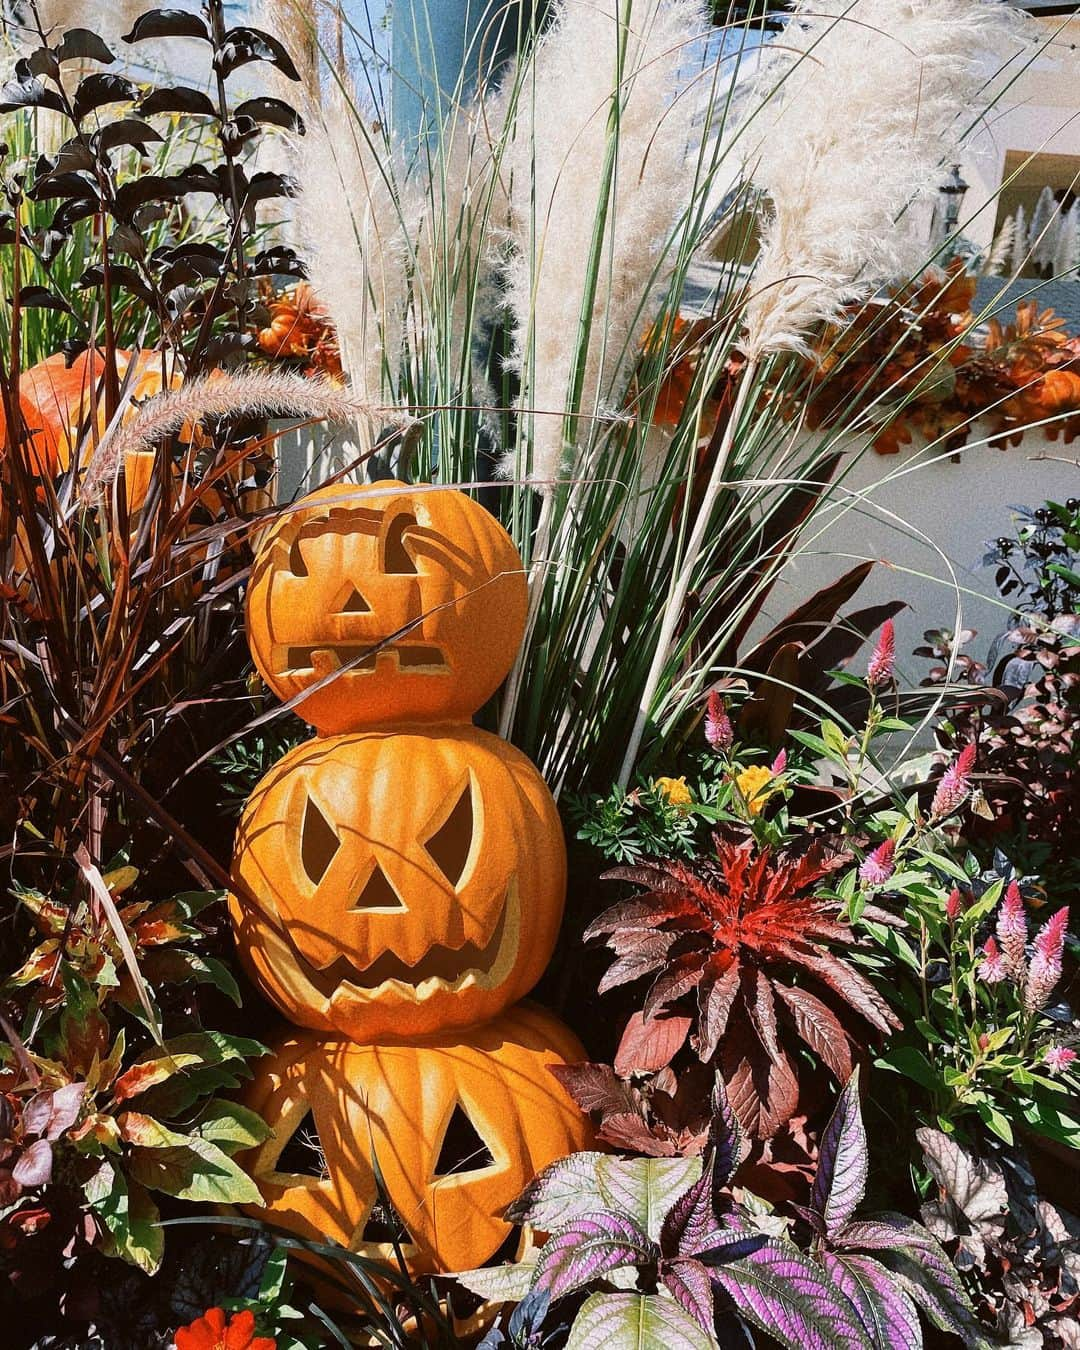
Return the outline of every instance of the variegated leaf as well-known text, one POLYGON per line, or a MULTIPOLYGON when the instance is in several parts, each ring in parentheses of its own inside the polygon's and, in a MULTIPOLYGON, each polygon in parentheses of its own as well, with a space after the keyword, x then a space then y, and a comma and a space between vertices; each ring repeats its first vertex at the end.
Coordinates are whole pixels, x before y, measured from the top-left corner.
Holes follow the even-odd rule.
POLYGON ((644 1157, 628 1159, 601 1157, 596 1166, 596 1176, 600 1191, 607 1205, 618 1209, 634 1220, 653 1241, 659 1241, 664 1218, 679 1198, 702 1176, 702 1161, 700 1157, 678 1158, 662 1158, 644 1157))
POLYGON ((533 1288, 547 1291, 553 1301, 623 1267, 635 1266, 654 1260, 658 1254, 657 1246, 634 1221, 620 1214, 599 1212, 582 1216, 554 1232, 539 1252, 534 1274, 533 1288))
POLYGON ((888 1270, 870 1257, 826 1252, 823 1257, 823 1265, 835 1284, 848 1298, 856 1309, 877 1350, 922 1350, 923 1338, 918 1313, 911 1299, 888 1270))
POLYGON ((634 1293, 597 1294, 586 1300, 572 1325, 565 1350, 715 1350, 715 1342, 687 1312, 672 1298, 661 1295, 645 1295, 634 1293))
POLYGON ((857 1068, 843 1089, 821 1139, 818 1164, 811 1195, 811 1206, 824 1220, 826 1234, 833 1238, 850 1220, 864 1197, 868 1171, 868 1146, 860 1109, 858 1090, 858 1072, 857 1068))

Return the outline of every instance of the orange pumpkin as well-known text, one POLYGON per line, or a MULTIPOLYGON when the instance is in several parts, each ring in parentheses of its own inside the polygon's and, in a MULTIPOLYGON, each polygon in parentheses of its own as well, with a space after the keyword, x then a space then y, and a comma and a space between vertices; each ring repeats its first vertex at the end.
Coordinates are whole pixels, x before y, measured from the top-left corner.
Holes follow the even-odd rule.
POLYGON ((549 1071, 549 1066, 585 1058, 570 1030, 538 1008, 522 1004, 497 1020, 463 1033, 414 1044, 363 1046, 302 1033, 291 1035, 261 1066, 245 1100, 272 1128, 272 1137, 241 1160, 263 1194, 265 1207, 247 1211, 310 1240, 335 1242, 372 1259, 392 1260, 395 1235, 413 1272, 462 1270, 484 1264, 508 1238, 512 1228, 500 1215, 541 1169, 562 1156, 592 1146, 591 1124, 549 1071), (378 1205, 372 1157, 380 1169, 393 1213, 378 1205))
POLYGON ((314 738, 286 754, 257 785, 242 815, 234 856, 236 891, 229 903, 241 959, 266 994, 294 1023, 363 1040, 413 1037, 488 1019, 531 990, 553 952, 564 899, 567 860, 556 805, 534 766, 513 746, 472 726, 458 726, 314 738))
POLYGON ((489 512, 460 492, 385 482, 362 488, 335 484, 310 494, 266 533, 254 565, 247 597, 247 631, 253 657, 268 686, 284 701, 305 694, 295 710, 321 732, 331 734, 379 724, 468 719, 489 698, 507 674, 523 635, 527 600, 521 560, 509 536, 489 512))
MULTIPOLYGON (((25 371, 19 379, 27 430, 33 433, 30 443, 30 462, 35 473, 53 477, 69 468, 82 428, 97 400, 97 431, 103 436, 106 425, 103 391, 101 387, 105 366, 104 355, 87 350, 79 354, 69 367, 62 353, 50 357, 25 371)), ((142 351, 136 359, 136 368, 126 391, 134 404, 159 393, 162 387, 162 357, 158 351, 142 351)), ((120 350, 116 352, 118 373, 122 386, 132 358, 131 351, 120 350)), ((81 448, 85 468, 90 442, 88 438, 81 448)), ((180 374, 173 374, 170 387, 177 387, 181 381, 180 374)))

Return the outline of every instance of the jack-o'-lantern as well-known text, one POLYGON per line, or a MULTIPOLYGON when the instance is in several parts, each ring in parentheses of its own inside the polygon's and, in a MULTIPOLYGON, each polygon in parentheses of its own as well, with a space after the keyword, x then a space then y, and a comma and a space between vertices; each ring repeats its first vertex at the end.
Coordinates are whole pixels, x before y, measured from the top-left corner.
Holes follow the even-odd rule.
POLYGON ((299 1033, 288 1038, 259 1068, 245 1100, 271 1127, 272 1137, 241 1160, 264 1196, 265 1206, 247 1211, 306 1239, 336 1243, 370 1258, 393 1261, 395 1237, 413 1272, 452 1271, 480 1266, 497 1252, 512 1232, 502 1213, 540 1170, 562 1156, 593 1146, 591 1124, 550 1072, 548 1067, 584 1058, 584 1052, 569 1030, 541 1009, 521 1004, 500 1018, 462 1034, 416 1043, 366 1046, 299 1033), (388 1205, 379 1201, 372 1159, 380 1169, 388 1205))
POLYGON ((240 957, 265 993, 293 1023, 364 1040, 413 1037, 488 1019, 528 992, 540 976, 554 948, 565 892, 566 860, 560 819, 548 789, 532 764, 511 745, 469 724, 316 738, 293 749, 270 770, 251 795, 238 829, 230 907, 240 957))
POLYGON ((256 559, 247 596, 247 629, 252 655, 267 684, 284 701, 304 694, 294 710, 321 732, 329 734, 392 722, 465 720, 478 710, 506 676, 523 636, 527 599, 521 560, 509 536, 484 508, 460 492, 385 482, 362 488, 335 484, 310 494, 266 533, 256 559))

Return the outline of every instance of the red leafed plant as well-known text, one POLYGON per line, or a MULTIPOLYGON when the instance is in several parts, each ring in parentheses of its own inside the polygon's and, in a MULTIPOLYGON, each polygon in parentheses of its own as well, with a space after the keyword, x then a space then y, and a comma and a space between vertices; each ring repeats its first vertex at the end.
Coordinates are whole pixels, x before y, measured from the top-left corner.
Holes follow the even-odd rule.
POLYGON ((615 869, 604 875, 644 887, 644 893, 612 906, 587 929, 586 938, 604 936, 617 957, 600 983, 600 992, 649 976, 653 977, 642 1011, 645 1022, 690 1012, 691 1046, 701 1060, 719 1067, 738 1115, 750 1133, 763 1140, 771 1137, 795 1114, 800 1092, 791 1050, 802 1041, 842 1083, 851 1074, 854 1036, 840 1018, 851 1012, 882 1035, 900 1025, 872 985, 835 950, 852 946, 855 940, 838 903, 818 883, 850 859, 819 844, 798 855, 716 837, 716 856, 694 868, 672 860, 615 869))

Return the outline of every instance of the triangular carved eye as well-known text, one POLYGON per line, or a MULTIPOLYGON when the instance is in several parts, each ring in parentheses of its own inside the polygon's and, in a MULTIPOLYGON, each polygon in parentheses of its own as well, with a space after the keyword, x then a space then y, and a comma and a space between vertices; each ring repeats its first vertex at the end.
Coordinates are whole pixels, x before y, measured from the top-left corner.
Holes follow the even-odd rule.
POLYGON ((299 534, 293 541, 290 549, 288 565, 290 573, 298 577, 305 577, 309 575, 308 569, 302 553, 299 534))
POLYGON ((387 1197, 377 1197, 365 1223, 362 1233, 362 1241, 368 1244, 391 1245, 412 1245, 413 1239, 397 1211, 387 1197))
POLYGON ((405 546, 404 537, 406 531, 417 528, 417 522, 414 516, 402 512, 391 519, 386 529, 383 547, 383 567, 386 574, 417 575, 417 568, 405 546))
POLYGON ((274 1170, 278 1177, 300 1177, 324 1180, 329 1176, 325 1155, 313 1113, 309 1108, 303 1115, 278 1157, 274 1170))
POLYGON ((350 912, 367 912, 373 910, 405 910, 405 906, 380 866, 376 863, 374 869, 350 912))
POLYGON ((425 847, 435 863, 451 885, 456 889, 464 873, 472 849, 474 830, 474 817, 471 780, 465 783, 455 804, 444 822, 426 842, 425 847))
POLYGON ((434 1180, 457 1174, 487 1169, 495 1165, 495 1160, 489 1148, 479 1134, 462 1105, 459 1101, 454 1108, 446 1129, 434 1171, 434 1180))
POLYGON ((325 875, 340 846, 340 841, 334 829, 312 798, 308 795, 301 832, 301 858, 305 872, 312 884, 317 886, 325 875))

